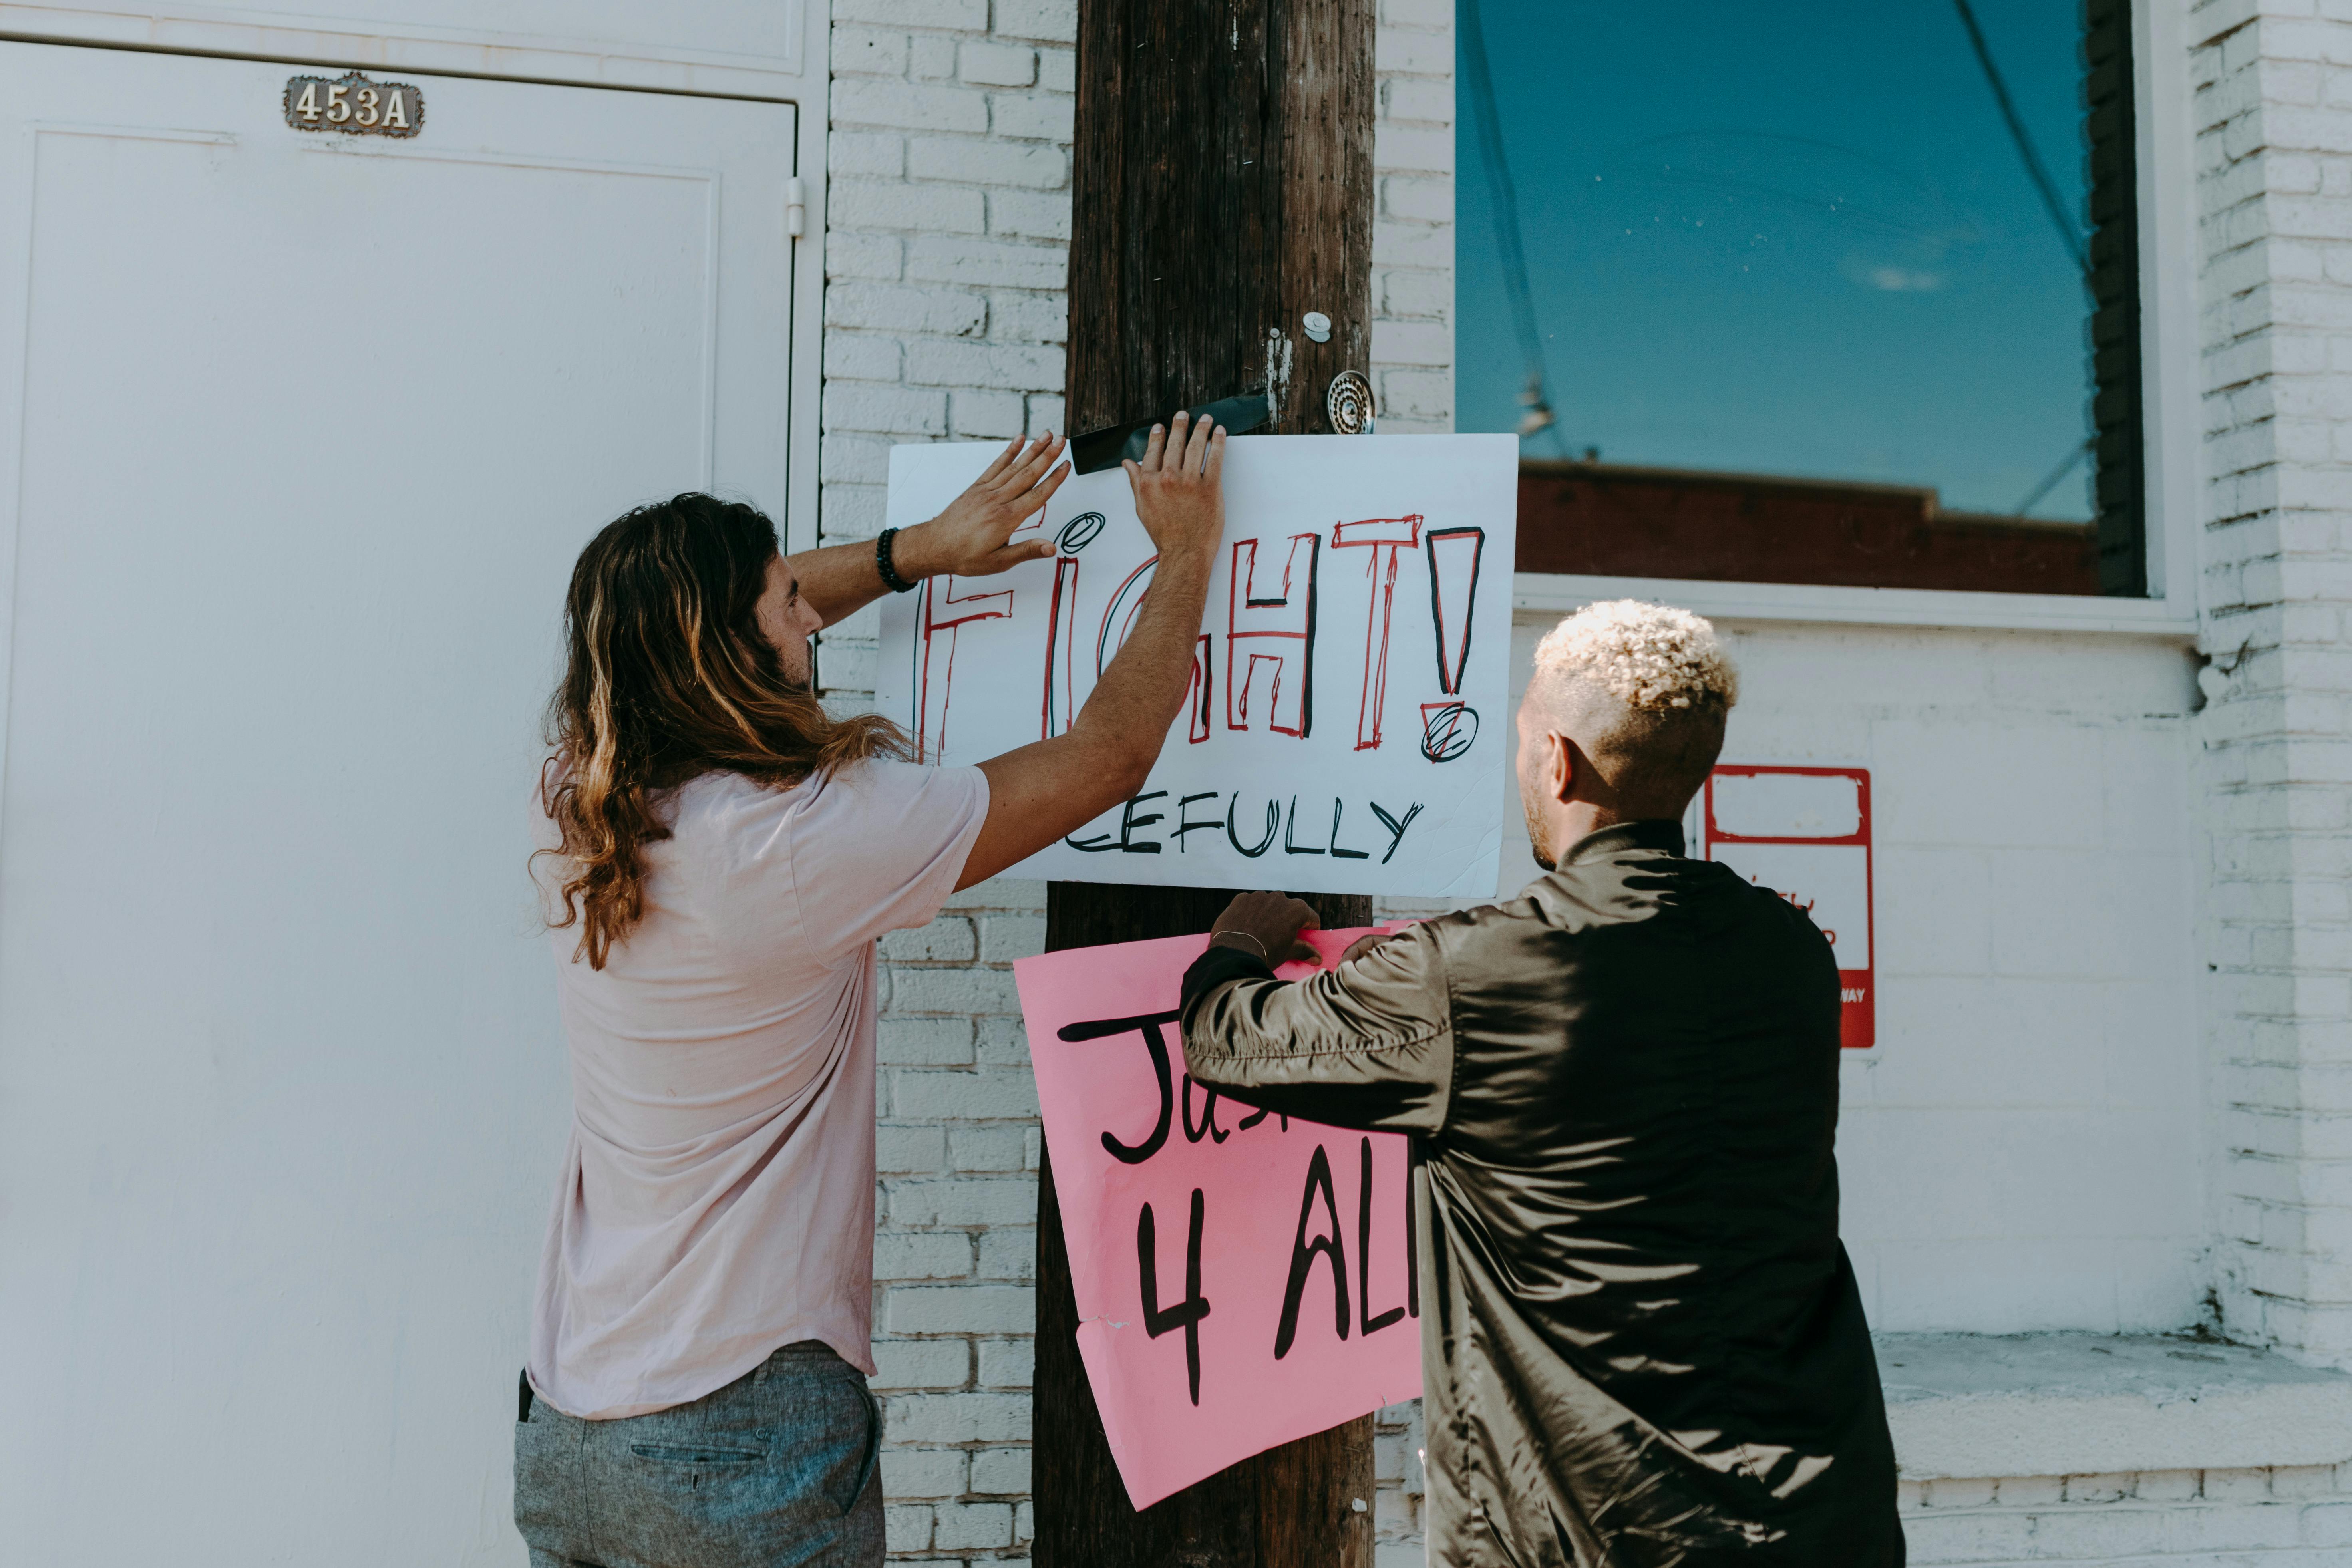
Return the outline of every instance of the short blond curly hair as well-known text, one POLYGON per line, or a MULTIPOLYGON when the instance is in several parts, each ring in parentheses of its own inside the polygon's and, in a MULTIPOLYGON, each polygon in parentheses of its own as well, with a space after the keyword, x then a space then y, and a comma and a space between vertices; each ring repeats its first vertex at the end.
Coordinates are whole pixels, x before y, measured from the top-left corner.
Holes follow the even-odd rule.
POLYGON ((1596 602, 1561 620, 1538 644, 1533 659, 1538 677, 1591 682, 1633 710, 1653 711, 1715 706, 1727 710, 1738 701, 1738 675, 1707 620, 1685 609, 1634 599, 1596 602))
POLYGON ((1557 732, 1571 737, 1621 793, 1650 806, 1677 812, 1700 785, 1720 752, 1727 713, 1738 700, 1738 676, 1708 620, 1685 610, 1633 599, 1594 603, 1560 621, 1537 646, 1528 696, 1557 732))

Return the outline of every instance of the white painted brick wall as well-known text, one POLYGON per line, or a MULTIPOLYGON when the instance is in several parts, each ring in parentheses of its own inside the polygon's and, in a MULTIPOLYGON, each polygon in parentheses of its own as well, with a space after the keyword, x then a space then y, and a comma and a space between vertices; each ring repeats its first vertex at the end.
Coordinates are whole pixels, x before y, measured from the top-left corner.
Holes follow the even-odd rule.
MULTIPOLYGON (((908 439, 995 438, 1062 426, 1070 128, 1074 98, 1075 0, 834 0, 820 535, 824 543, 869 538, 881 528, 889 446, 908 439)), ((819 676, 831 700, 862 706, 874 688, 876 613, 870 609, 822 637, 819 676)))
POLYGON ((1043 884, 998 879, 960 895, 932 925, 884 938, 885 1006, 879 1042, 878 1210, 875 1352, 887 1427, 882 1466, 890 1551, 900 1559, 983 1563, 1025 1556, 1033 1530, 1028 1493, 1036 1185, 1039 1143, 1034 1092, 1008 962, 1043 948, 1043 884))
POLYGON ((1424 1563, 1423 1451, 1425 1445, 1420 1402, 1416 1401, 1379 1410, 1375 1422, 1374 1568, 1422 1568, 1424 1563))
POLYGON ((1454 125, 1453 0, 1381 0, 1375 60, 1378 92, 1374 160, 1379 191, 1373 240, 1371 357, 1379 429, 1389 433, 1449 432, 1454 426, 1454 125))
MULTIPOLYGON (((880 528, 891 444, 1062 429, 1076 11, 1066 0, 833 0, 833 111, 829 152, 820 540, 867 539, 880 528)), ((886 940, 875 1347, 887 1434, 882 1465, 891 1553, 898 1560, 983 1563, 1026 1557, 1032 1533, 1028 1440, 1038 1131, 1009 961, 1043 950, 1043 885, 997 881, 971 890, 930 927, 886 940)), ((1450 0, 1384 0, 1379 23, 1373 372, 1383 431, 1441 431, 1452 428, 1452 23, 1450 0)), ((1379 1429, 1381 1568, 1420 1561, 1416 1412, 1385 1411, 1379 1429)), ((871 609, 822 636, 819 671, 828 703, 866 707, 875 686, 877 615, 871 609)))
POLYGON ((2225 696, 2201 716, 2205 816, 2210 842, 2207 1020, 2217 1079, 2223 1324, 2233 1336, 2277 1342, 2334 1364, 2352 1364, 2352 912, 2345 879, 2352 865, 2352 655, 2345 645, 2352 595, 2352 11, 2333 0, 2208 0, 2189 8, 2195 92, 2207 497, 2202 514, 2203 649, 2236 670, 2225 696))
POLYGON ((1901 1483, 1901 1504, 1911 1563, 1924 1565, 1968 1564, 1993 1568, 2054 1563, 2162 1565, 2166 1568, 2335 1568, 2352 1561, 2352 1466, 2250 1469, 2182 1470, 2058 1477, 2024 1477, 1901 1483))

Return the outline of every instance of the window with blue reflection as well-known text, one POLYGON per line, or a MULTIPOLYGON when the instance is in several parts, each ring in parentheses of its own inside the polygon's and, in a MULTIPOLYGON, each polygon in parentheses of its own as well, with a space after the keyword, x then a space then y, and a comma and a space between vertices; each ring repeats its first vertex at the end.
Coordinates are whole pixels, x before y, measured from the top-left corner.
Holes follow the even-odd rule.
POLYGON ((2076 594, 2144 594, 2139 314, 2128 8, 2119 0, 1818 0, 1798 7, 1693 0, 1666 8, 1561 0, 1460 0, 1457 426, 1523 433, 1519 569, 1615 575, 2076 594))

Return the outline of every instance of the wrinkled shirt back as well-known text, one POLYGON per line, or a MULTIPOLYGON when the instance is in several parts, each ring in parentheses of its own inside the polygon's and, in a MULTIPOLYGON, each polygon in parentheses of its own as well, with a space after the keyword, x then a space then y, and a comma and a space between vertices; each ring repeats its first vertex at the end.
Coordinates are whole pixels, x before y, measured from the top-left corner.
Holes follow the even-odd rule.
MULTIPOLYGON (((561 1012, 572 1064, 575 1113, 540 1273, 528 1373, 539 1394, 570 1415, 613 1419, 682 1405, 732 1382, 786 1343, 817 1340, 869 1373, 875 1148, 876 939, 886 931, 928 924, 952 890, 988 808, 987 783, 980 772, 869 760, 781 790, 718 772, 683 784, 664 804, 672 836, 646 847, 646 915, 597 971, 577 953, 578 928, 552 930, 561 1012)), ((565 862, 551 854, 537 862, 542 889, 560 879, 565 862)), ((554 826, 538 811, 539 842, 552 845, 554 826)))

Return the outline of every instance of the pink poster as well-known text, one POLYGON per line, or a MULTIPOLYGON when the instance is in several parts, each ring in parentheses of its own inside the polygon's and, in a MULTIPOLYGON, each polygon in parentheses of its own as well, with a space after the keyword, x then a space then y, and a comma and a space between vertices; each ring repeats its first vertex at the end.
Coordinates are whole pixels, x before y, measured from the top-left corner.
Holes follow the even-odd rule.
MULTIPOLYGON (((1185 1071, 1178 1012, 1181 974, 1208 942, 1196 936, 1050 952, 1014 964, 1081 1321, 1077 1340, 1112 1450, 1134 1507, 1144 1508, 1248 1456, 1420 1394, 1420 1346, 1407 1149, 1403 1136, 1341 1131, 1250 1109, 1194 1086, 1185 1071)), ((1328 963, 1361 931, 1307 933, 1328 963)), ((1290 964, 1284 979, 1314 973, 1290 964)))

